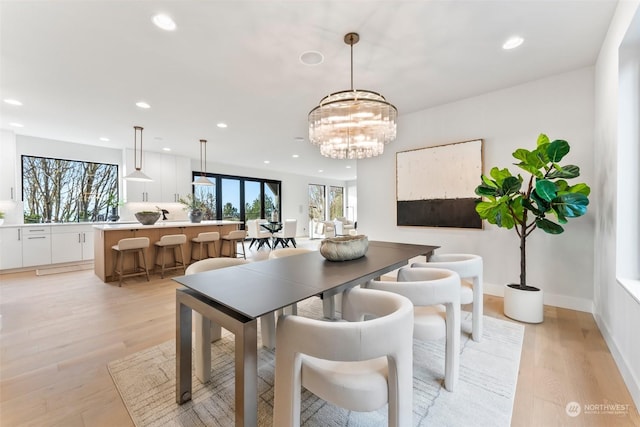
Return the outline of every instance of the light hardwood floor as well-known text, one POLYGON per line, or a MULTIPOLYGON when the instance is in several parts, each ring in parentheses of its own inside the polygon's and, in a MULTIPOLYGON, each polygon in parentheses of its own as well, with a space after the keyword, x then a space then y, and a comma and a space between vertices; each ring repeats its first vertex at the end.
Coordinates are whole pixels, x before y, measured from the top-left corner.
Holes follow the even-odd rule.
MULTIPOLYGON (((89 270, 38 277, 32 272, 0 275, 0 312, 3 318, 0 339, 0 426, 92 426, 129 426, 133 425, 107 370, 108 362, 172 339, 175 333, 175 284, 170 277, 163 280, 156 276, 149 283, 141 278, 127 279, 121 289, 114 283, 104 284, 89 270)), ((545 306, 545 322, 539 325, 526 325, 518 383, 513 412, 512 426, 640 426, 640 417, 591 314, 545 306), (569 417, 564 409, 571 400, 582 404, 620 404, 629 408, 620 415, 594 414, 569 417)), ((502 298, 485 296, 485 314, 502 319, 502 298)), ((265 258, 265 249, 252 252, 256 258, 265 258)))

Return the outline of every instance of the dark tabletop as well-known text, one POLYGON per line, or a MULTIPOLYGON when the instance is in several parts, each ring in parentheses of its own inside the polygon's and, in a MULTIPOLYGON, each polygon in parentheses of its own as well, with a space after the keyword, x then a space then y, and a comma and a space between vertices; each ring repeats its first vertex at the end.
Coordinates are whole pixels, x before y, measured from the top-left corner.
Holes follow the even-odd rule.
POLYGON ((355 260, 340 262, 327 261, 318 250, 298 255, 251 263, 174 278, 174 280, 206 297, 250 318, 255 318, 321 293, 328 291, 338 291, 362 283, 405 265, 409 259, 422 255, 430 255, 438 246, 419 245, 385 242, 371 241, 365 256, 355 260))

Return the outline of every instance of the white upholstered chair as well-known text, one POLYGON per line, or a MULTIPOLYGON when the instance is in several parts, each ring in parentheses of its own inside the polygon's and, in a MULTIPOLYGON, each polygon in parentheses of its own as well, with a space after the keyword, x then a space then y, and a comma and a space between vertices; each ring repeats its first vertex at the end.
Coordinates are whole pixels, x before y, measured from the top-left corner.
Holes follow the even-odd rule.
POLYGON ((297 219, 286 219, 283 224, 283 227, 281 231, 273 233, 273 237, 276 239, 274 245, 274 249, 280 242, 283 248, 288 247, 290 242, 294 247, 297 247, 295 239, 297 230, 297 219))
MULTIPOLYGON (((210 343, 221 338, 221 327, 196 311, 193 311, 195 330, 195 368, 197 378, 204 382, 210 380, 210 372, 204 372, 202 366, 211 366, 211 348, 210 343)), ((187 267, 185 274, 188 275, 213 270, 245 264, 252 261, 239 258, 208 258, 194 263, 187 267)), ((275 345, 275 313, 270 313, 260 318, 261 324, 261 333, 263 344, 272 349, 275 345)))
POLYGON ((456 272, 461 278, 461 294, 460 296, 461 304, 473 304, 472 311, 472 337, 474 341, 480 342, 482 337, 483 303, 483 262, 482 257, 472 254, 436 254, 430 257, 429 262, 425 263, 414 263, 411 267, 445 268, 456 272))
POLYGON ((280 427, 300 426, 301 386, 326 401, 349 410, 364 412, 376 410, 388 403, 388 425, 394 427, 412 425, 413 404, 412 349, 413 307, 409 299, 387 292, 355 288, 345 291, 342 302, 342 311, 345 322, 329 322, 297 316, 284 316, 279 320, 277 330, 273 425, 280 427))
POLYGON ((246 220, 247 235, 251 240, 249 247, 250 250, 255 243, 258 243, 257 249, 260 249, 265 243, 269 248, 271 247, 270 242, 272 235, 269 231, 260 226, 261 223, 266 223, 267 221, 263 219, 246 220))
POLYGON ((365 286, 366 288, 387 291, 402 295, 411 300, 414 306, 414 338, 421 340, 436 340, 446 336, 445 362, 445 388, 449 391, 453 391, 456 385, 459 374, 460 328, 460 279, 457 273, 450 270, 431 268, 413 268, 406 267, 399 269, 397 281, 379 281, 371 280, 365 286))
MULTIPOLYGON (((280 249, 276 249, 272 250, 269 254, 268 259, 274 259, 292 256, 310 252, 313 250, 301 248, 282 248, 280 249)), ((293 304, 289 307, 292 314, 297 314, 297 304, 293 304)), ((283 314, 284 310, 278 310, 277 315, 283 314)))

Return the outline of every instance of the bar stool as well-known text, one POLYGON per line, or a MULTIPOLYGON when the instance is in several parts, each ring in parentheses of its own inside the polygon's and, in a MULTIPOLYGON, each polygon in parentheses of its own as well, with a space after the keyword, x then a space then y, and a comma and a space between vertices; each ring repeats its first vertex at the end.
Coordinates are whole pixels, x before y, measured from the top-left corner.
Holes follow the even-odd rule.
POLYGON ((183 275, 185 271, 185 262, 182 244, 186 243, 186 235, 182 234, 178 234, 174 235, 163 235, 159 241, 155 242, 156 250, 156 256, 155 265, 161 265, 161 278, 164 278, 164 274, 165 270, 169 270, 183 268, 183 275), (170 267, 165 267, 165 257, 167 248, 168 249, 172 250, 174 255, 174 266, 170 267), (177 256, 178 252, 180 253, 180 261, 177 256), (158 256, 160 256, 161 260, 158 264, 158 256))
POLYGON ((147 281, 149 281, 149 277, 144 249, 148 248, 150 243, 149 238, 145 237, 139 237, 137 238, 130 238, 120 239, 117 244, 112 246, 112 250, 116 252, 113 265, 113 275, 117 275, 119 277, 119 281, 118 285, 121 287, 123 278, 141 275, 146 275, 147 281), (125 274, 123 267, 125 255, 129 253, 134 254, 134 266, 133 270, 125 274), (138 266, 139 258, 144 266, 145 267, 138 266))
POLYGON ((237 243, 240 242, 242 246, 242 254, 244 259, 246 259, 244 241, 246 237, 246 230, 234 230, 225 235, 222 237, 221 252, 225 242, 229 242, 229 258, 235 253, 237 258, 236 248, 237 250, 237 243))
POLYGON ((220 236, 219 232, 202 232, 204 233, 199 233, 197 237, 190 239, 195 244, 199 244, 199 258, 193 258, 193 249, 195 249, 195 245, 192 245, 191 252, 190 263, 194 261, 198 261, 203 259, 203 247, 206 247, 206 257, 208 258, 212 257, 212 256, 209 252, 210 245, 213 245, 213 258, 214 257, 219 257, 215 242, 220 240, 220 236))

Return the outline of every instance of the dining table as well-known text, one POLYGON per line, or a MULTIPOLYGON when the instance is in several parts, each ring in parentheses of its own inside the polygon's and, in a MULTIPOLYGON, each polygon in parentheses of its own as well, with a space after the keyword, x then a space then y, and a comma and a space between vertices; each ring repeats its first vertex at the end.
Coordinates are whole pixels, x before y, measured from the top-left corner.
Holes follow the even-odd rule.
POLYGON ((273 249, 275 249, 277 241, 277 240, 274 235, 274 234, 282 229, 283 225, 281 222, 277 221, 271 221, 267 222, 264 222, 260 223, 260 226, 271 233, 270 246, 273 249))
MULTIPOLYGON (((264 316, 272 316, 275 311, 314 296, 321 295, 328 298, 406 265, 411 259, 424 256, 428 258, 439 246, 377 241, 370 241, 365 255, 357 259, 338 262, 328 261, 317 250, 299 255, 255 262, 173 278, 184 287, 176 289, 176 400, 179 405, 191 400, 192 384, 192 314, 194 310, 235 335, 235 426, 257 426, 258 403, 257 382, 257 320, 264 316)), ((204 357, 196 351, 196 372, 211 373, 211 357, 204 357)), ((210 355, 210 340, 204 346, 210 355)))

